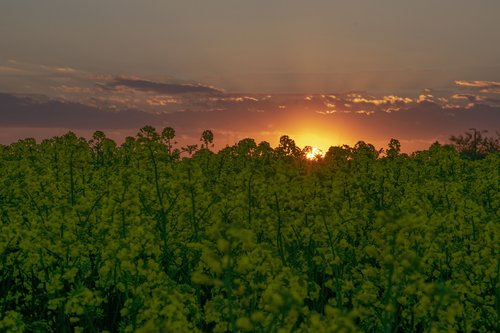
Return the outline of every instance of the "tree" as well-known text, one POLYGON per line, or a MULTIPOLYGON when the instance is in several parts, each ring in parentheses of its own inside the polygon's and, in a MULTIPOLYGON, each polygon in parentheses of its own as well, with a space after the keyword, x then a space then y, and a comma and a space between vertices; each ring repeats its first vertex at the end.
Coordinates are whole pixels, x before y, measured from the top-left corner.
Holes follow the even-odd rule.
POLYGON ((464 157, 475 160, 477 159, 484 158, 487 154, 500 151, 500 140, 490 137, 486 137, 482 134, 488 132, 484 130, 480 131, 475 128, 471 128, 466 132, 457 136, 453 135, 449 138, 452 144, 460 154, 464 157))
POLYGON ((239 156, 252 156, 257 147, 257 145, 254 139, 250 138, 247 138, 240 140, 237 145, 237 152, 239 156))
POLYGON ((360 157, 367 158, 373 160, 377 159, 382 150, 378 151, 375 148, 372 144, 367 143, 363 141, 358 141, 354 147, 353 152, 353 156, 356 157, 360 157))
POLYGON ((346 145, 342 146, 331 146, 328 150, 325 155, 325 161, 332 163, 336 166, 346 162, 351 156, 352 152, 352 148, 346 145))
POLYGON ((176 158, 178 154, 178 150, 177 149, 173 150, 173 145, 177 143, 173 140, 175 137, 175 130, 171 127, 167 127, 165 128, 164 128, 161 134, 161 138, 162 142, 166 147, 168 152, 168 154, 171 160, 176 158))
POLYGON ((105 133, 101 131, 95 131, 92 139, 88 142, 93 152, 96 164, 101 165, 107 160, 112 159, 113 155, 116 148, 116 143, 112 140, 106 137, 105 133))
POLYGON ((284 135, 280 137, 280 143, 278 149, 277 149, 279 154, 285 156, 291 156, 298 157, 301 155, 301 151, 296 145, 294 140, 292 139, 287 135, 284 135))
POLYGON ((391 139, 388 145, 387 156, 387 157, 392 158, 393 158, 399 155, 400 153, 401 144, 400 144, 399 140, 392 138, 391 139))
POLYGON ((200 140, 201 141, 203 142, 202 147, 203 148, 208 149, 209 145, 210 144, 213 148, 213 142, 214 136, 211 130, 205 130, 202 134, 200 140))
POLYGON ((198 147, 197 145, 187 145, 186 147, 182 147, 182 151, 185 152, 187 152, 190 156, 197 151, 198 147))
POLYGON ((157 142, 160 140, 160 136, 156 131, 156 130, 153 126, 147 125, 142 128, 141 128, 139 133, 137 135, 139 139, 139 141, 144 142, 144 141, 157 142))
POLYGON ((271 156, 273 152, 273 148, 271 146, 269 142, 265 141, 261 141, 257 146, 255 150, 255 152, 256 156, 260 157, 269 158, 269 156, 271 156))

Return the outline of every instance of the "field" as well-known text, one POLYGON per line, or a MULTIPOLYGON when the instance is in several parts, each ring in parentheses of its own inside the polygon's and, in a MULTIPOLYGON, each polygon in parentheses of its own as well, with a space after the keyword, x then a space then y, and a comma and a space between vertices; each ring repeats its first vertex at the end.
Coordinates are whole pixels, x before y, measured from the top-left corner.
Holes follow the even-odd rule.
POLYGON ((384 155, 362 141, 354 147, 332 147, 324 158, 309 161, 291 139, 284 136, 276 149, 248 138, 217 153, 211 152, 212 133, 204 132, 201 147, 189 146, 181 150, 175 149, 173 129, 159 133, 147 126, 119 147, 99 131, 89 142, 71 133, 38 143, 29 139, 0 148, 0 331, 9 332, 309 332, 500 332, 500 153, 492 153, 477 159, 465 159, 451 146, 434 144, 427 150, 408 155, 400 153, 397 141, 392 141, 384 155))

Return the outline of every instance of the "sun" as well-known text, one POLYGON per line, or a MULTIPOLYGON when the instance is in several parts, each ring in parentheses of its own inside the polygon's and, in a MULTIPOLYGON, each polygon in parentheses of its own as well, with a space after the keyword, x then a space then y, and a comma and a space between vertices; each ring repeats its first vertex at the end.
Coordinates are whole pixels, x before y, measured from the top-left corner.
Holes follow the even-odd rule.
POLYGON ((325 153, 320 149, 315 147, 311 147, 309 151, 306 154, 306 158, 310 160, 316 160, 324 157, 325 155, 325 153))

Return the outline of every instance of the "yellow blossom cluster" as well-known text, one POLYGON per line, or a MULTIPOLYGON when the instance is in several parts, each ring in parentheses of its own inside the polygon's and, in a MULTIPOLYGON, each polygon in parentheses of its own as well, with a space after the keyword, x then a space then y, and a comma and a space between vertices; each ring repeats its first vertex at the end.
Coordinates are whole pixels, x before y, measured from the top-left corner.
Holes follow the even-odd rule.
POLYGON ((324 157, 310 162, 286 137, 277 148, 248 139, 214 154, 206 141, 200 150, 192 146, 181 151, 172 148, 173 131, 158 132, 147 126, 119 147, 99 131, 88 141, 71 133, 36 143, 32 138, 0 148, 0 332, 351 332, 500 332, 500 156, 496 152, 476 161, 463 158, 451 147, 435 144, 427 150, 407 156, 395 150, 381 158, 371 145, 360 142, 354 147, 332 147, 324 157))

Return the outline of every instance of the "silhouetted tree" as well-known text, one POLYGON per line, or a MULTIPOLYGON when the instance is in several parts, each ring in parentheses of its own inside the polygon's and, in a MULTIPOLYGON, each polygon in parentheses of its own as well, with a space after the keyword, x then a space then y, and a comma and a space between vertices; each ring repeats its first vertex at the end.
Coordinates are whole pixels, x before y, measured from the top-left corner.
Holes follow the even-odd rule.
POLYGON ((353 157, 362 157, 367 158, 373 160, 377 159, 381 151, 377 151, 373 145, 365 142, 363 141, 358 141, 354 147, 353 152, 353 157))
POLYGON ((346 161, 351 157, 352 149, 352 148, 346 145, 342 146, 331 146, 326 153, 324 159, 329 163, 331 163, 337 166, 342 163, 346 161))
POLYGON ((287 135, 284 135, 280 137, 280 143, 278 149, 277 149, 279 154, 283 156, 289 156, 300 157, 301 153, 301 151, 296 145, 294 140, 292 139, 287 135))
POLYGON ((101 131, 95 131, 92 138, 89 142, 89 144, 93 152, 96 164, 101 165, 105 164, 106 161, 110 161, 113 156, 116 149, 116 143, 112 140, 106 137, 105 133, 101 131))
POLYGON ((241 140, 240 140, 237 145, 237 152, 239 156, 252 156, 255 151, 256 147, 257 149, 257 144, 256 144, 254 139, 250 138, 246 138, 241 140))
POLYGON ((203 142, 202 147, 203 148, 208 149, 209 145, 210 144, 213 148, 213 142, 214 136, 211 130, 205 130, 202 134, 200 140, 201 141, 203 142))
POLYGON ((195 145, 187 145, 186 147, 182 147, 182 151, 185 152, 187 152, 190 156, 194 154, 197 150, 198 149, 198 145, 194 144, 195 145))
POLYGON ((156 130, 153 126, 147 125, 140 129, 140 130, 136 137, 138 137, 140 142, 150 141, 155 142, 159 142, 160 140, 160 136, 156 131, 156 130))
POLYGON ((401 146, 399 140, 392 138, 389 143, 388 146, 387 152, 387 157, 392 158, 393 158, 399 155, 400 154, 401 146))
POLYGON ((169 157, 172 160, 177 159, 179 153, 178 149, 173 150, 173 145, 178 143, 174 141, 175 135, 175 130, 171 127, 167 127, 162 130, 161 137, 162 143, 166 146, 169 157))
POLYGON ((270 157, 271 156, 273 152, 273 148, 271 147, 270 143, 266 141, 263 141, 259 143, 255 150, 257 156, 266 158, 266 159, 270 157))
POLYGON ((462 156, 471 159, 479 159, 485 157, 487 154, 500 151, 500 134, 497 139, 490 137, 486 137, 482 134, 488 132, 484 130, 480 131, 475 128, 471 128, 466 132, 457 136, 453 135, 449 138, 452 144, 462 156))

